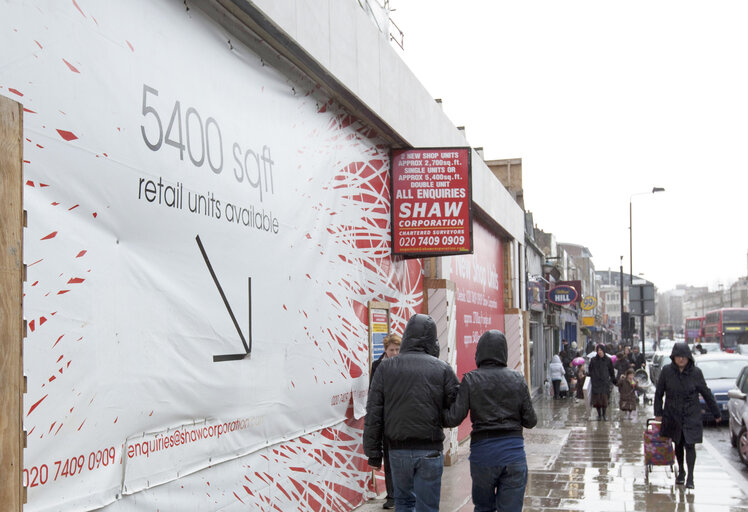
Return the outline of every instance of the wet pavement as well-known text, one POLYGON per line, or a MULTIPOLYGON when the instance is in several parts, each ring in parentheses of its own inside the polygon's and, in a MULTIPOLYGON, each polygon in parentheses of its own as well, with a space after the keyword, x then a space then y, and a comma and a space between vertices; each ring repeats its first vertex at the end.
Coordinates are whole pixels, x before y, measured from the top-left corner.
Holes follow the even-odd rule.
MULTIPOLYGON (((647 418, 652 416, 652 405, 640 404, 636 420, 625 419, 617 406, 617 394, 614 390, 607 421, 597 421, 595 410, 589 415, 583 401, 553 400, 540 396, 534 402, 539 421, 536 428, 524 431, 529 473, 524 505, 524 512, 588 511, 726 512, 748 511, 748 479, 724 458, 705 436, 705 442, 697 446, 694 491, 674 484, 675 475, 668 466, 654 466, 647 478, 642 441, 647 418)), ((440 510, 447 512, 466 512, 474 510, 470 497, 469 446, 467 441, 461 445, 457 463, 444 469, 440 510)), ((358 508, 355 512, 370 512, 382 510, 383 499, 374 499, 358 508)))

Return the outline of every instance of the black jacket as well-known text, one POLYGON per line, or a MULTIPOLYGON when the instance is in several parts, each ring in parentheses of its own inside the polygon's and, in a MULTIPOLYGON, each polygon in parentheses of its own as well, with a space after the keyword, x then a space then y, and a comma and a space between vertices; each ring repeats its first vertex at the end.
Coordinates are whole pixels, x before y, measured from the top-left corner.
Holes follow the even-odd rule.
POLYGON ((476 364, 478 368, 467 373, 463 377, 456 400, 449 410, 445 412, 445 426, 451 427, 458 426, 467 415, 469 408, 472 425, 471 443, 485 438, 511 436, 522 437, 522 428, 532 428, 538 423, 527 384, 522 374, 507 367, 507 343, 504 334, 497 330, 491 330, 484 333, 479 339, 476 351, 476 364))
POLYGON ((631 352, 628 357, 629 360, 632 366, 635 371, 643 368, 646 362, 644 354, 639 353, 631 352))
POLYGON ((397 358, 388 358, 381 361, 372 380, 368 397, 363 439, 365 453, 375 467, 382 456, 382 442, 385 437, 390 449, 427 449, 442 450, 444 437, 442 411, 451 405, 457 393, 459 382, 452 368, 445 362, 437 358, 439 351, 435 323, 428 315, 416 314, 409 320, 404 332, 400 353, 397 358))
POLYGON ((602 359, 597 355, 592 357, 589 364, 588 373, 591 380, 591 394, 608 394, 611 386, 616 384, 614 368, 611 358, 606 355, 602 359))
POLYGON ((662 417, 661 435, 668 437, 678 442, 683 434, 687 444, 701 443, 703 432, 701 406, 697 395, 701 394, 715 418, 721 417, 721 413, 711 391, 707 386, 701 370, 694 363, 693 357, 686 343, 676 343, 673 347, 670 358, 673 362, 663 367, 658 379, 654 401, 654 415, 662 417), (673 361, 676 356, 688 357, 688 363, 682 372, 673 361), (664 409, 662 403, 663 395, 665 395, 664 409))

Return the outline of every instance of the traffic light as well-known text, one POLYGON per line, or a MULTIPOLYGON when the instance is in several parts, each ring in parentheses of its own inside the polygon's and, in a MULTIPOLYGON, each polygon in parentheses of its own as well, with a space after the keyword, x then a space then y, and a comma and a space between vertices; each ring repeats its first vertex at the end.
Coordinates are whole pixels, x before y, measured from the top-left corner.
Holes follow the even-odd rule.
POLYGON ((636 331, 636 321, 635 317, 630 315, 629 318, 629 331, 630 335, 629 337, 633 339, 633 336, 636 331))

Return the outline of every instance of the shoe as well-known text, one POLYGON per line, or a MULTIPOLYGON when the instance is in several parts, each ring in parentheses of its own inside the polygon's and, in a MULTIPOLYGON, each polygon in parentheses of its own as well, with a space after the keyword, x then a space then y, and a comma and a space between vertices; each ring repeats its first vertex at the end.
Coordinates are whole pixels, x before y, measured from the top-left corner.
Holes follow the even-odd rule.
POLYGON ((604 420, 602 421, 607 421, 607 418, 604 414, 602 418, 604 420))
POLYGON ((387 498, 382 508, 385 509, 394 509, 395 507, 394 499, 392 498, 387 498))
POLYGON ((683 471, 679 472, 676 478, 675 483, 677 485, 683 485, 685 482, 685 476, 686 478, 685 472, 681 472, 683 471))
POLYGON ((695 488, 693 478, 690 474, 687 479, 685 487, 687 488, 685 489, 693 489, 695 488))

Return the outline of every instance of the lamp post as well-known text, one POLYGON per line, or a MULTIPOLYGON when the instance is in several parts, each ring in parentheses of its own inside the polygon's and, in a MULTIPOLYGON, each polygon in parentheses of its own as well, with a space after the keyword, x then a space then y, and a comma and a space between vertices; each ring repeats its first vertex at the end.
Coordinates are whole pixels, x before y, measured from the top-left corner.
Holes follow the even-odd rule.
MULTIPOLYGON (((630 238, 630 252, 629 259, 630 263, 629 286, 633 285, 633 260, 632 256, 633 252, 632 245, 633 236, 632 221, 632 200, 634 196, 652 194, 665 191, 664 187, 653 187, 651 192, 634 193, 630 196, 629 205, 630 222, 629 226, 630 238)), ((644 353, 644 342, 645 338, 644 327, 644 311, 642 311, 640 341, 642 344, 642 353, 644 353)), ((631 334, 633 341, 633 331, 631 334)), ((622 300, 623 302, 623 295, 622 300)))
POLYGON ((632 249, 632 242, 633 238, 632 233, 632 197, 640 195, 653 194, 659 192, 663 192, 666 190, 661 187, 654 187, 650 192, 646 192, 631 194, 629 204, 630 222, 629 226, 630 236, 630 284, 631 286, 633 279, 633 272, 632 249))

